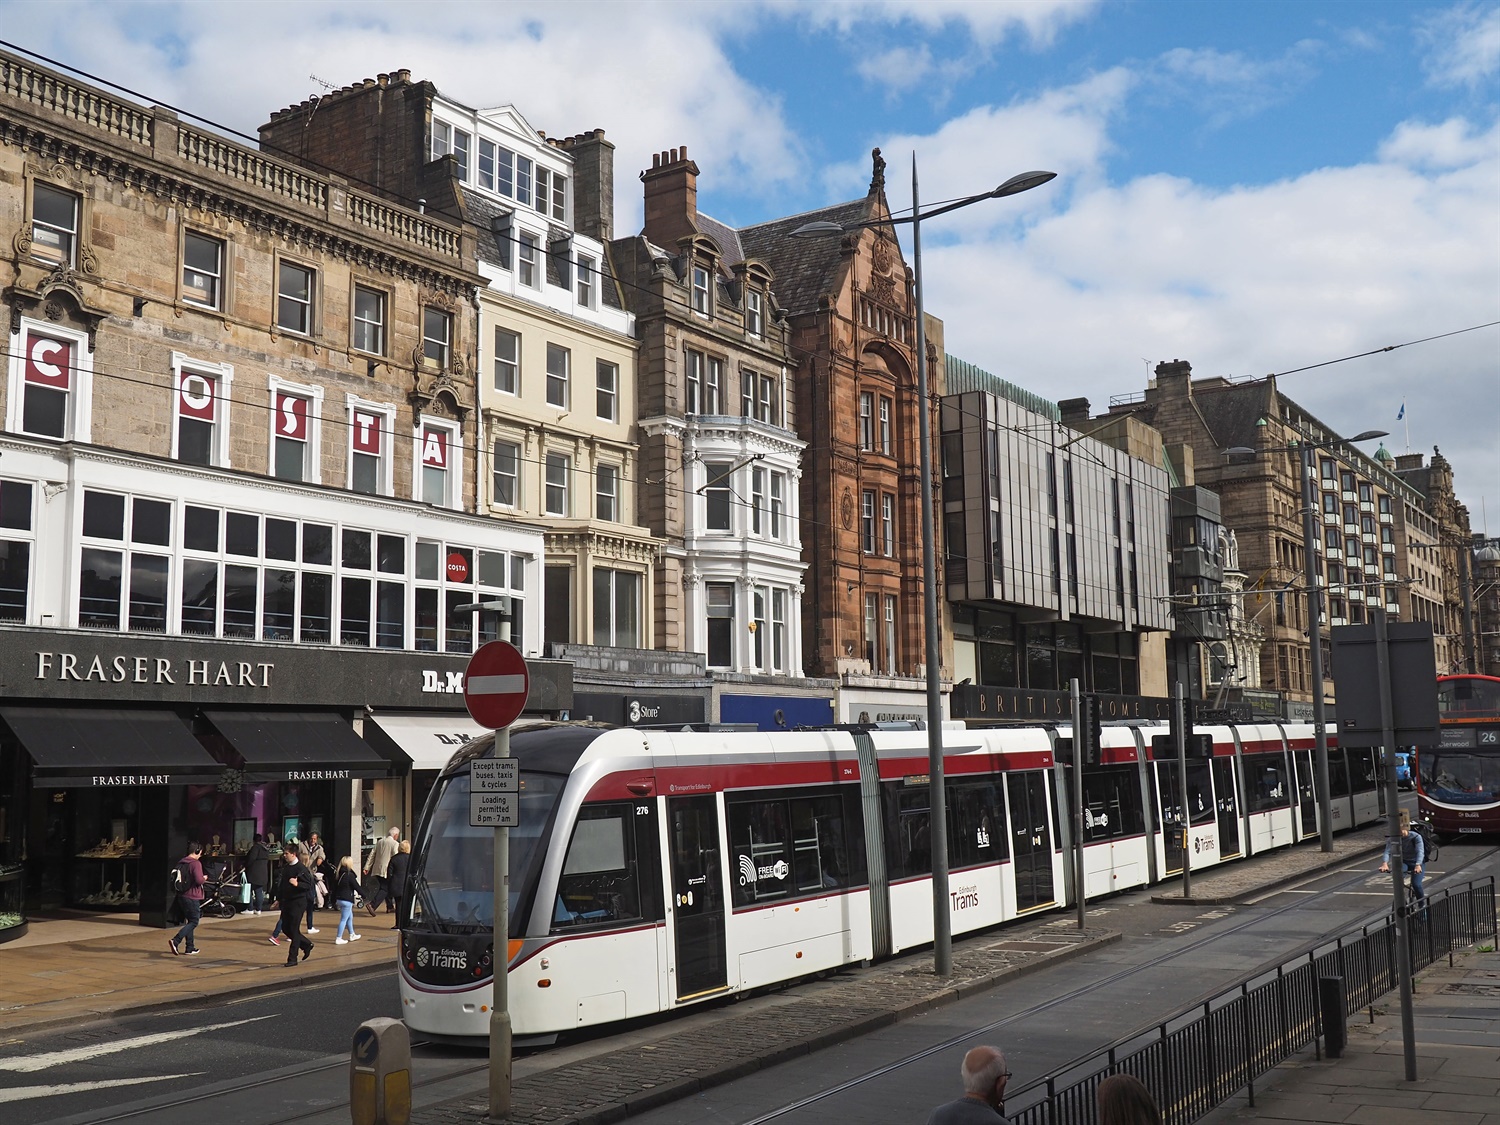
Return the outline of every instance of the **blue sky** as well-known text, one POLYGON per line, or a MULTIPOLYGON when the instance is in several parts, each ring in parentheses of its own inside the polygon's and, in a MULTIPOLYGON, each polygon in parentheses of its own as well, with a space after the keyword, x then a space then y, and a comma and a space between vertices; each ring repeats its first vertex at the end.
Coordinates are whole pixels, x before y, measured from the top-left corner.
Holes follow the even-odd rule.
MULTIPOLYGON (((906 204, 909 153, 920 154, 924 200, 971 194, 1030 167, 1057 170, 1058 180, 1029 194, 968 209, 923 229, 929 310, 944 319, 949 350, 1053 399, 1085 395, 1101 410, 1111 395, 1139 390, 1152 362, 1183 357, 1199 375, 1261 375, 1500 319, 1500 3, 1099 0, 760 0, 738 3, 481 3, 348 0, 140 2, 133 0, 0 0, 0 36, 243 130, 320 89, 310 74, 340 85, 405 66, 464 103, 511 104, 552 136, 601 126, 616 144, 617 230, 639 228, 640 171, 654 151, 686 144, 701 167, 700 207, 724 221, 747 225, 864 194, 872 145, 886 152, 893 206, 906 204)), ((1405 398, 1413 451, 1443 447, 1477 528, 1492 506, 1491 533, 1500 533, 1500 327, 1283 379, 1282 388, 1337 430, 1389 429, 1394 452, 1407 440, 1394 415, 1405 398)))

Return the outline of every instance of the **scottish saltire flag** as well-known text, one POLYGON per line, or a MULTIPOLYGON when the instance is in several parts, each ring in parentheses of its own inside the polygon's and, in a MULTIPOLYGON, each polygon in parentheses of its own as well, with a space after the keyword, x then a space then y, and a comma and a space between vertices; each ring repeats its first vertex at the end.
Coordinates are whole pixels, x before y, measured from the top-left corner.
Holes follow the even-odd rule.
POLYGON ((1398 412, 1397 419, 1398 421, 1404 419, 1405 405, 1404 399, 1398 412))

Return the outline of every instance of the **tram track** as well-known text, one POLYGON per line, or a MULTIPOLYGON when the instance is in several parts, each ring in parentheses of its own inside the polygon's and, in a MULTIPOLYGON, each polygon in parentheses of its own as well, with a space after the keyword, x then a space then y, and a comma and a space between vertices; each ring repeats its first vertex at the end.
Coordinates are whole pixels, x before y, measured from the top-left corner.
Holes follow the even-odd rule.
MULTIPOLYGON (((1169 952, 1074 989, 917 1051, 815 1094, 797 1100, 746 1121, 741 1125, 763 1125, 832 1097, 877 1080, 910 1065, 994 1031, 1045 1012, 1159 966, 1181 956, 1302 907, 1302 902, 1294 902, 1256 915, 1240 923, 1193 940, 1169 952)), ((1433 885, 1451 882, 1456 875, 1500 850, 1491 846, 1446 872, 1433 885)), ((1332 895, 1366 880, 1370 873, 1363 871, 1340 882, 1324 893, 1332 895)), ((1055 1073, 1065 1071, 1097 1053, 1097 1048, 1053 1068, 1055 1073)), ((1288 959, 1284 955, 1244 976, 1252 980, 1288 959)), ((1178 1010, 1187 1010, 1224 991, 1218 986, 1212 992, 1180 1005, 1178 1010)), ((1153 1020, 1119 1039, 1123 1041, 1137 1037, 1161 1021, 1153 1020)), ((1368 925, 1390 911, 1374 911, 1357 926, 1368 925)), ((1338 935, 1324 934, 1312 947, 1325 944, 1338 935)), ((1302 881, 1298 885, 1327 878, 1326 871, 1302 881)), ((1016 1090, 1017 1097, 1026 1093, 1030 1086, 1016 1090)), ((1294 888, 1281 888, 1277 894, 1294 888)))
MULTIPOLYGON (((1197 937, 1137 965, 1118 970, 1097 981, 1083 985, 883 1065, 854 1078, 746 1121, 743 1125, 762 1125, 879 1079, 909 1065, 987 1033, 1023 1021, 1160 966, 1172 960, 1304 907, 1303 901, 1293 901, 1281 906, 1259 912, 1223 929, 1197 937)), ((89 1119, 89 1125, 109 1125, 235 1097, 284 1082, 288 1075, 283 1069, 164 1102, 160 1101, 89 1119)), ((486 1072, 488 1060, 412 1082, 414 1092, 486 1072)), ((278 1118, 281 1125, 337 1114, 348 1106, 347 1099, 327 1103, 302 1113, 278 1118)), ((348 1060, 342 1057, 298 1067, 296 1074, 311 1077, 348 1068, 348 1060)), ((1444 872, 1432 885, 1444 884, 1500 849, 1489 847, 1444 872)), ((1325 894, 1336 894, 1369 879, 1369 871, 1361 871, 1337 882, 1325 894)), ((1329 877, 1326 870, 1272 893, 1282 893, 1329 877)), ((428 1040, 413 1040, 412 1049, 442 1045, 428 1040)), ((1373 921, 1388 911, 1372 911, 1367 918, 1373 921)), ((1264 966, 1247 976, 1254 976, 1267 970, 1264 966)), ((1065 1065, 1072 1066, 1087 1056, 1081 1056, 1065 1065)), ((1331 940, 1327 934, 1318 941, 1331 940)))

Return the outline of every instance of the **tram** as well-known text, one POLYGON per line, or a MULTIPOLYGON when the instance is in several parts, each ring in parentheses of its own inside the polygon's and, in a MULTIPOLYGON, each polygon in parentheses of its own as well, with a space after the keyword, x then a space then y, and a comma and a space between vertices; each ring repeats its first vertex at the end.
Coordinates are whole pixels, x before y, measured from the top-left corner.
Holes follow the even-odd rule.
POLYGON ((1416 778, 1420 814, 1441 834, 1470 834, 1500 832, 1500 678, 1480 675, 1439 676, 1437 684, 1441 741, 1436 748, 1419 748, 1416 753, 1416 778))
MULTIPOLYGON (((897 953, 932 941, 928 736, 922 729, 841 729, 770 732, 667 732, 579 723, 538 723, 511 728, 511 754, 520 761, 520 826, 510 833, 509 1002, 514 1033, 533 1038, 663 1012, 897 953)), ((1163 724, 1105 726, 1099 762, 1084 769, 1085 894, 1091 898, 1147 885, 1182 871, 1185 845, 1197 870, 1318 835, 1310 726, 1274 724, 1206 727, 1213 754, 1188 759, 1184 814, 1176 759, 1163 724)), ((955 721, 944 725, 951 932, 961 934, 1068 905, 1072 900, 1069 844, 1072 771, 1056 742, 1070 731, 1043 727, 971 728, 955 721)), ((402 916, 399 974, 403 1017, 411 1029, 432 1038, 466 1040, 487 1036, 493 967, 492 830, 469 827, 470 763, 493 753, 492 736, 460 748, 440 775, 418 825, 402 916)), ((1382 810, 1373 753, 1330 751, 1332 824, 1337 829, 1377 820, 1382 810)))

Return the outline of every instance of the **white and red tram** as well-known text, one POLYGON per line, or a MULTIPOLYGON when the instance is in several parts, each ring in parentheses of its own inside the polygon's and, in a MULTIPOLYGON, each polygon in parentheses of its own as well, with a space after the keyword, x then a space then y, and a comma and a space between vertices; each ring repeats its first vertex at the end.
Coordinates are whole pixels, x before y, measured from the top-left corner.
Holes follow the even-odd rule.
MULTIPOLYGON (((521 826, 511 832, 509 996, 515 1034, 537 1036, 656 1013, 900 952, 932 941, 927 733, 922 730, 743 732, 673 732, 552 723, 513 729, 511 747, 521 769, 521 826)), ((1053 754, 1060 732, 1041 727, 971 728, 952 722, 944 730, 951 929, 959 935, 1071 902, 1070 824, 1071 770, 1053 754)), ((434 786, 417 832, 401 927, 400 984, 403 1015, 411 1028, 431 1037, 477 1038, 488 1035, 492 951, 492 831, 468 826, 469 762, 493 752, 486 737, 459 750, 434 786)), ((1317 835, 1310 729, 1290 724, 1211 727, 1213 756, 1188 760, 1188 842, 1194 870, 1317 835)), ((1099 764, 1084 769, 1085 894, 1094 898, 1180 874, 1183 858, 1177 758, 1154 756, 1153 739, 1164 726, 1106 726, 1099 764)), ((1330 753, 1335 828, 1375 820, 1379 804, 1359 754, 1330 753)))

